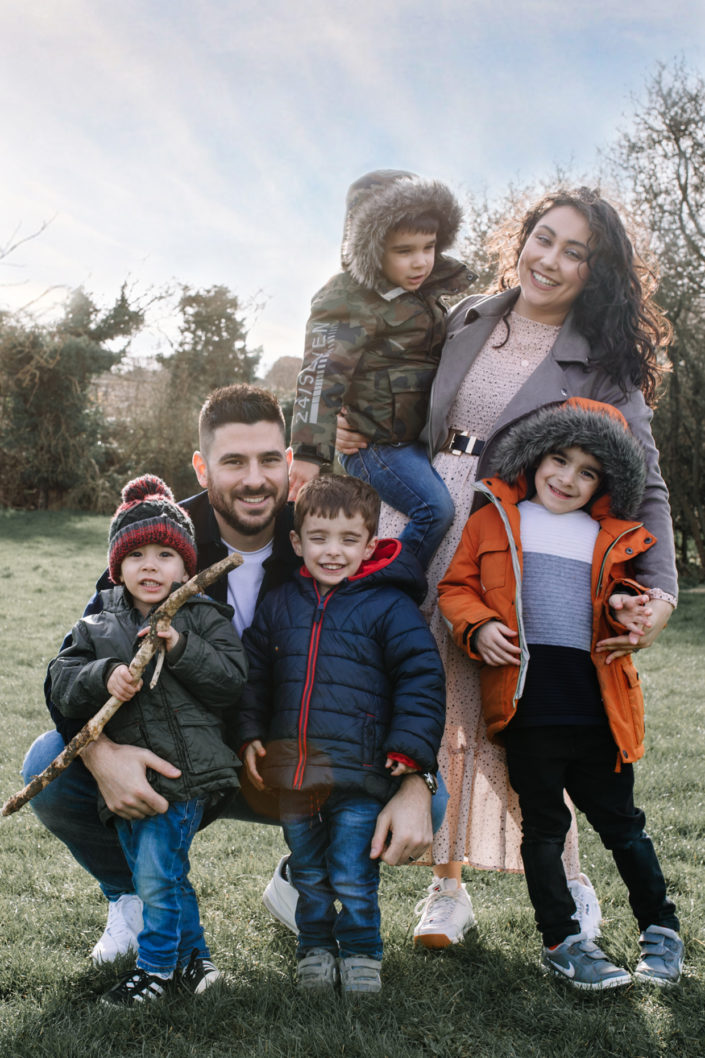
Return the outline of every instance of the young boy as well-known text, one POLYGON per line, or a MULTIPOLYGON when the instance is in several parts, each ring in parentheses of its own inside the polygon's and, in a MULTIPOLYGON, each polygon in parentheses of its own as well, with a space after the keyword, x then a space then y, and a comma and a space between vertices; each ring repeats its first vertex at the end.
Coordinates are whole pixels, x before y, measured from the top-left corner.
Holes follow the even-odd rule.
POLYGON ((456 237, 462 218, 461 208, 447 186, 402 171, 384 170, 363 175, 349 190, 342 253, 343 271, 331 279, 313 299, 292 421, 293 462, 290 477, 293 498, 302 484, 316 476, 322 464, 333 462, 335 451, 336 415, 344 407, 349 424, 371 442, 356 454, 340 457, 347 472, 372 484, 388 504, 408 515, 410 521, 401 538, 425 568, 453 520, 454 507, 443 481, 430 465, 426 448, 418 439, 425 424, 430 391, 445 336, 446 312, 443 297, 463 294, 475 277, 463 264, 443 254, 456 237))
POLYGON ((417 561, 396 541, 375 539, 380 500, 372 486, 353 478, 325 474, 302 487, 296 500, 292 544, 305 563, 292 580, 267 595, 243 638, 250 662, 250 676, 239 713, 238 731, 248 775, 257 789, 271 788, 280 792, 281 817, 289 849, 292 881, 299 893, 296 920, 299 933, 297 975, 299 989, 333 989, 339 977, 344 993, 379 992, 382 945, 377 897, 379 861, 370 859, 370 846, 380 808, 396 789, 398 777, 418 770, 435 793, 436 756, 444 724, 444 673, 435 643, 418 608, 427 586, 417 561))
POLYGON ((644 830, 645 814, 633 805, 633 763, 643 755, 644 709, 639 677, 629 656, 607 656, 596 649, 603 638, 629 630, 634 645, 649 624, 649 598, 630 576, 631 560, 656 542, 643 525, 633 520, 643 494, 645 475, 643 452, 616 408, 574 398, 559 407, 546 408, 522 421, 509 433, 497 455, 497 475, 474 486, 490 502, 470 517, 454 559, 439 586, 440 608, 451 626, 456 643, 484 665, 481 674, 484 713, 490 736, 500 735, 506 747, 510 782, 518 795, 522 818, 522 853, 528 889, 543 940, 542 966, 577 988, 599 990, 629 984, 630 973, 613 965, 574 920, 575 906, 568 888, 561 857, 571 817, 562 797, 565 789, 612 853, 640 928, 641 956, 634 977, 663 987, 678 983, 684 956, 678 921, 651 841, 644 830))
POLYGON ((114 824, 132 874, 135 891, 143 903, 144 929, 139 933, 137 966, 103 996, 102 1002, 119 1005, 138 1003, 163 996, 176 976, 184 990, 200 994, 220 977, 205 942, 196 897, 188 878, 190 845, 206 808, 236 784, 237 755, 223 741, 224 716, 234 707, 247 674, 246 655, 231 623, 232 609, 200 594, 191 598, 178 610, 169 629, 161 634, 166 652, 163 668, 155 687, 133 679, 128 667, 140 643, 149 613, 180 583, 186 582, 197 571, 194 529, 188 514, 174 503, 172 492, 158 477, 144 476, 127 484, 109 530, 109 574, 116 587, 102 592, 102 612, 81 619, 72 630, 71 642, 50 665, 51 698, 66 717, 90 718, 112 694, 125 702, 105 728, 112 741, 147 748, 180 769, 175 779, 150 771, 151 785, 170 802, 167 813, 131 820, 112 816, 99 796, 100 817, 114 824))

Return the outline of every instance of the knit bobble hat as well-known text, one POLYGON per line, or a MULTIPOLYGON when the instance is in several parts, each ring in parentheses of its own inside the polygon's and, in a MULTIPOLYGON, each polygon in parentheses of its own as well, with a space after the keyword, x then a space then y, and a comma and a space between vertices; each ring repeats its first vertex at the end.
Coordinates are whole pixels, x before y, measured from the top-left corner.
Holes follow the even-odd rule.
POLYGON ((108 560, 110 578, 114 584, 120 583, 120 572, 123 561, 131 552, 148 544, 153 543, 172 548, 182 557, 189 578, 195 574, 197 562, 194 527, 187 512, 175 503, 173 493, 163 480, 154 475, 144 475, 128 482, 122 490, 122 501, 110 524, 108 560))

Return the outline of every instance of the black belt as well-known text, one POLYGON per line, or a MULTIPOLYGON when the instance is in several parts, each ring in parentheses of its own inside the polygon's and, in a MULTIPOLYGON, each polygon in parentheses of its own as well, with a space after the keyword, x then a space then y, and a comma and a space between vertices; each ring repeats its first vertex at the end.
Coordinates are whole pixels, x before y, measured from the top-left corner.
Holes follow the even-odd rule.
POLYGON ((485 445, 485 441, 478 439, 475 435, 471 435, 468 431, 451 431, 447 441, 442 450, 458 456, 464 454, 475 456, 479 456, 482 452, 485 445))

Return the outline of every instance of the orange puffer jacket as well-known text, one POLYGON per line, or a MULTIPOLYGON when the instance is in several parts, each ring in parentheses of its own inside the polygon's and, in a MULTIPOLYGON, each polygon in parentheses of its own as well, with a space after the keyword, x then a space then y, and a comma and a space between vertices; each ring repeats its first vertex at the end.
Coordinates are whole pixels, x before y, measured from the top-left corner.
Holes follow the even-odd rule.
MULTIPOLYGON (((490 737, 496 736, 513 718, 523 687, 529 654, 523 630, 521 593, 522 565, 519 512, 516 505, 526 494, 525 479, 512 486, 497 478, 487 478, 474 487, 491 502, 474 513, 467 522, 455 556, 438 587, 440 609, 452 631, 455 642, 475 660, 482 660, 469 646, 473 631, 490 620, 498 619, 517 632, 522 653, 520 665, 495 667, 482 664, 481 675, 483 710, 490 737)), ((609 514, 609 496, 603 496, 594 503, 590 513, 601 524, 593 556, 591 589, 593 609, 592 645, 591 651, 610 728, 619 752, 616 767, 638 760, 644 753, 644 705, 639 676, 630 656, 620 657, 607 666, 604 654, 595 652, 597 641, 624 632, 624 628, 610 616, 607 598, 616 591, 644 592, 643 588, 628 576, 631 560, 657 542, 641 523, 619 520, 609 514)))

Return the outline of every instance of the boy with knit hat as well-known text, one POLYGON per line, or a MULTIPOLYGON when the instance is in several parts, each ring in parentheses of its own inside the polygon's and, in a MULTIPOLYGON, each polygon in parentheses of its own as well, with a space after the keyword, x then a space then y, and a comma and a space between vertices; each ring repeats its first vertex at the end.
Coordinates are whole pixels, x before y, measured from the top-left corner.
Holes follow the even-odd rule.
POLYGON ((365 436, 369 443, 354 455, 340 456, 346 472, 371 484, 386 503, 410 517, 401 539, 425 569, 453 520, 454 506, 445 485, 430 463, 426 447, 418 440, 427 418, 429 396, 446 333, 447 299, 464 294, 475 277, 464 264, 445 254, 457 236, 463 215, 459 203, 445 184, 399 170, 377 170, 358 179, 348 190, 341 260, 343 268, 313 298, 292 420, 292 444, 294 458, 290 471, 291 497, 335 457, 336 414, 344 408, 350 426, 365 436))
POLYGON ((643 755, 644 707, 639 678, 630 656, 609 655, 601 641, 627 630, 634 645, 649 625, 649 598, 630 576, 630 561, 656 541, 635 517, 643 494, 645 467, 643 452, 617 408, 573 397, 563 405, 545 408, 517 423, 497 450, 496 475, 474 486, 487 503, 468 519, 459 547, 439 587, 439 603, 457 644, 482 665, 481 674, 483 709, 490 736, 505 743, 510 782, 517 794, 522 816, 522 854, 529 893, 543 940, 542 967, 580 989, 601 990, 630 984, 630 973, 616 966, 579 928, 561 857, 571 817, 563 791, 586 816, 611 854, 629 892, 630 903, 641 930, 641 955, 634 978, 666 988, 680 980, 684 952, 678 922, 653 845, 644 830, 645 816, 633 803, 633 763, 643 755))
POLYGON ((138 965, 102 997, 104 1003, 123 1005, 162 997, 176 976, 192 992, 202 992, 219 978, 204 938, 196 897, 188 878, 188 851, 205 809, 236 784, 237 758, 222 737, 227 713, 234 708, 247 675, 246 655, 231 623, 232 609, 201 594, 192 597, 179 609, 167 631, 160 632, 165 648, 164 666, 155 686, 147 685, 155 663, 148 668, 144 680, 134 680, 128 668, 147 626, 146 619, 179 583, 185 583, 196 571, 195 531, 187 513, 175 504, 171 490, 157 477, 146 475, 127 484, 109 530, 109 573, 115 587, 102 593, 102 612, 81 619, 72 630, 71 641, 50 665, 52 699, 66 716, 83 719, 92 716, 111 694, 125 702, 105 728, 112 741, 145 747, 181 769, 177 779, 151 772, 152 786, 170 802, 167 813, 131 820, 113 816, 99 797, 99 811, 104 821, 114 824, 133 876, 135 891, 143 902, 144 927, 138 937, 138 965))

